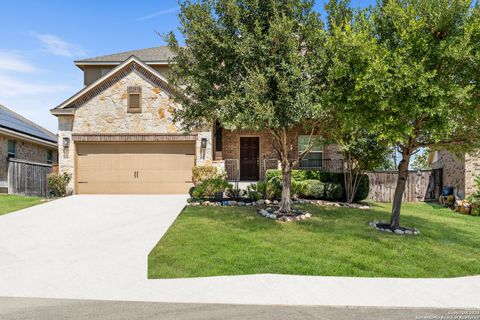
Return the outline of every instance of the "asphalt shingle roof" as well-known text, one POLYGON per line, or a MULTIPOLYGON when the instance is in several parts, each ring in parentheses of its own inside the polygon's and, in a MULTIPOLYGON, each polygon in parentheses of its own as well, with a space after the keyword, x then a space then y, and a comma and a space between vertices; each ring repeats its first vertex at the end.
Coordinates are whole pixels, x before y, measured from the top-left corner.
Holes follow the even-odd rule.
POLYGON ((113 54, 101 56, 74 61, 77 63, 96 62, 122 62, 129 58, 129 57, 133 55, 145 62, 154 62, 158 61, 161 62, 165 62, 174 57, 174 55, 168 47, 164 46, 157 47, 149 48, 144 49, 134 50, 113 54))
POLYGON ((44 140, 51 142, 57 143, 57 136, 53 133, 45 129, 2 105, 0 105, 0 126, 7 129, 21 133, 44 140))

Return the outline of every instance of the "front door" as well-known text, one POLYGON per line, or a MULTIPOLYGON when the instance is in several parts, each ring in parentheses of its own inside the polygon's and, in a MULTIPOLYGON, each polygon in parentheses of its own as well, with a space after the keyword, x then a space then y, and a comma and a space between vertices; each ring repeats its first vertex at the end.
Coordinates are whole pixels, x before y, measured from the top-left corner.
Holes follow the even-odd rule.
POLYGON ((259 137, 240 137, 240 180, 247 181, 259 181, 259 137))

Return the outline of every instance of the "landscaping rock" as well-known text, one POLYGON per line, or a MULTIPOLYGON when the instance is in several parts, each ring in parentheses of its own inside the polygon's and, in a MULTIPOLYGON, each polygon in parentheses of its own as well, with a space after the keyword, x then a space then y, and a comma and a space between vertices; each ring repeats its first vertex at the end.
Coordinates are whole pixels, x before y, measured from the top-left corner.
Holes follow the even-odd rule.
POLYGON ((261 205, 265 204, 265 200, 261 199, 262 200, 258 200, 256 203, 257 205, 261 205))
POLYGON ((263 216, 267 216, 269 213, 267 210, 263 209, 261 209, 259 213, 263 216))
POLYGON ((236 206, 237 204, 237 202, 235 201, 228 201, 228 205, 231 206, 236 206))
POLYGON ((265 204, 268 205, 272 203, 272 201, 271 201, 267 199, 267 200, 264 201, 265 204))
POLYGON ((237 202, 238 206, 244 206, 247 204, 244 202, 238 202, 238 204, 237 202))
POLYGON ((313 216, 309 213, 305 213, 305 217, 307 218, 311 218, 313 216))
POLYGON ((273 204, 278 204, 279 203, 276 199, 275 201, 274 199, 273 204))
POLYGON ((406 233, 402 230, 400 229, 396 229, 395 228, 394 233, 399 234, 404 234, 406 233))

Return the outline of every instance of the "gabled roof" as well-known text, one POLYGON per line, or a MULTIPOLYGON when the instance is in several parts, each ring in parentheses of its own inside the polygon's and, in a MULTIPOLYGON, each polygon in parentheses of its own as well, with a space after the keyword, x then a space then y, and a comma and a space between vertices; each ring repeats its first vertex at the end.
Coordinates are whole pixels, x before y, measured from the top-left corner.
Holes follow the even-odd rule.
POLYGON ((100 78, 88 86, 84 88, 68 99, 63 102, 58 106, 50 110, 52 114, 56 115, 67 114, 73 114, 73 112, 78 105, 75 103, 88 100, 102 90, 102 86, 109 84, 109 80, 113 77, 131 66, 135 67, 138 70, 143 70, 142 74, 149 76, 151 80, 153 79, 156 84, 170 94, 175 95, 180 93, 172 86, 168 84, 168 80, 161 74, 152 68, 135 56, 131 56, 100 78))
POLYGON ((135 50, 101 56, 74 61, 77 66, 93 64, 119 64, 127 59, 132 55, 137 57, 146 63, 168 63, 175 55, 168 47, 164 46, 135 50))
POLYGON ((9 109, 2 105, 0 105, 0 127, 11 131, 29 136, 35 138, 43 140, 48 142, 57 143, 57 136, 53 133, 40 126, 9 109))

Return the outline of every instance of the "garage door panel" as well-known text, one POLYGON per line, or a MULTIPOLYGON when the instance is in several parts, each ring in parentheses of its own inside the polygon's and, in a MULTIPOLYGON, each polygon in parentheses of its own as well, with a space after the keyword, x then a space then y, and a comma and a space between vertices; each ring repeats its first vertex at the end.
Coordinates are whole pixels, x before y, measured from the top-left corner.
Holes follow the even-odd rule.
POLYGON ((107 193, 130 194, 187 193, 191 185, 191 170, 194 165, 194 153, 195 147, 194 143, 168 143, 106 144, 99 143, 95 144, 77 144, 77 193, 107 193))

